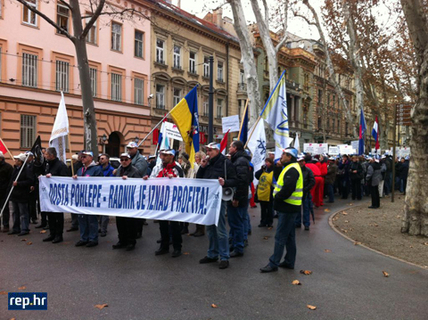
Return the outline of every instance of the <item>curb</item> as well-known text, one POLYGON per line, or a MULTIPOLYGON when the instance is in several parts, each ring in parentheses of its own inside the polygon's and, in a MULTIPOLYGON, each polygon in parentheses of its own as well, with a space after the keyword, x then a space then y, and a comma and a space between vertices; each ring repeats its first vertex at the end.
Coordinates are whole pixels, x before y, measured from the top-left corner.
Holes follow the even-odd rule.
MULTIPOLYGON (((389 258, 414 266, 420 268, 424 270, 428 270, 428 266, 422 266, 402 259, 394 256, 389 255, 360 243, 357 245, 376 253, 389 258)), ((331 228, 337 233, 346 239, 353 243, 355 243, 356 240, 353 239, 340 232, 334 225, 333 222, 333 218, 340 213, 349 209, 339 209, 339 210, 333 213, 329 216, 328 222, 331 228)), ((361 206, 363 206, 363 204, 356 206, 351 207, 353 208, 357 208, 361 206)))

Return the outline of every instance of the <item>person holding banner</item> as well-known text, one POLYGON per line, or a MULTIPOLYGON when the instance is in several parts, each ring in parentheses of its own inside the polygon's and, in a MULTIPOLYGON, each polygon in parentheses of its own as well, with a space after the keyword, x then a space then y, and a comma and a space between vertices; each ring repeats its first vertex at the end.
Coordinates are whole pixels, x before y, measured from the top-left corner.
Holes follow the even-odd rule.
POLYGON ((2 232, 9 232, 9 226, 10 214, 9 207, 9 203, 7 200, 6 206, 5 203, 8 195, 8 188, 13 170, 13 168, 10 164, 6 162, 4 154, 0 150, 0 204, 1 208, 5 205, 5 207, 1 218, 2 222, 3 228, 2 232))
MULTIPOLYGON (((56 149, 53 147, 48 147, 46 151, 45 155, 47 162, 45 170, 46 177, 50 178, 53 176, 68 176, 68 166, 58 159, 56 149)), ((63 241, 64 216, 64 212, 48 212, 47 215, 48 217, 50 234, 47 238, 43 239, 43 242, 47 242, 58 243, 63 241)))
MULTIPOLYGON (((98 217, 95 215, 83 214, 79 214, 78 217, 80 233, 80 239, 75 245, 76 247, 83 246, 89 247, 93 247, 98 245, 98 217)), ((103 176, 101 168, 94 163, 93 158, 93 152, 85 150, 81 154, 81 158, 83 166, 78 170, 77 175, 73 175, 73 179, 77 179, 78 176, 86 177, 93 176, 103 176)))
MULTIPOLYGON (((163 255, 169 252, 170 235, 169 230, 171 226, 172 240, 174 250, 172 254, 173 258, 181 256, 182 240, 180 223, 176 221, 168 221, 160 220, 159 225, 161 236, 161 244, 159 249, 155 253, 155 255, 163 255)), ((160 166, 156 166, 154 167, 150 177, 153 178, 160 178, 164 177, 173 178, 183 178, 184 174, 182 169, 174 160, 175 154, 175 150, 172 149, 160 150, 160 156, 162 163, 160 166)), ((147 175, 142 178, 147 180, 148 176, 147 175)))
MULTIPOLYGON (((138 221, 143 219, 139 219, 127 217, 121 217, 117 216, 116 219, 116 223, 118 234, 119 242, 111 247, 114 249, 126 248, 126 251, 130 251, 134 249, 136 244, 137 234, 138 221)), ((120 161, 121 165, 116 172, 116 177, 121 177, 125 180, 128 178, 141 178, 141 174, 131 163, 131 156, 127 153, 122 153, 120 157, 120 161)))
MULTIPOLYGON (((208 158, 202 160, 197 174, 197 178, 202 179, 218 179, 223 188, 229 188, 234 187, 237 183, 235 169, 230 160, 229 160, 221 153, 219 144, 213 142, 205 146, 208 158)), ((199 261, 200 264, 204 264, 216 262, 220 258, 219 269, 224 269, 228 267, 230 255, 229 251, 228 236, 226 225, 226 217, 225 217, 227 201, 222 200, 219 218, 217 227, 214 225, 207 226, 207 230, 209 241, 209 246, 207 255, 199 261)))

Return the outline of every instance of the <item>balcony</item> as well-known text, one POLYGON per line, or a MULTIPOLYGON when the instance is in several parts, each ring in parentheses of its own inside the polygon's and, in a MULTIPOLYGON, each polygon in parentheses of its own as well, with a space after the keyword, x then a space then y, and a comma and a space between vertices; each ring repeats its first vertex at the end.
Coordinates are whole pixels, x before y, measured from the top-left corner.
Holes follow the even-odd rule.
POLYGON ((248 92, 247 91, 247 84, 245 83, 240 82, 239 84, 238 82, 238 87, 237 92, 244 93, 248 92))
POLYGON ((155 62, 154 60, 154 65, 159 68, 162 69, 166 69, 169 67, 165 64, 167 63, 163 60, 156 60, 155 62))

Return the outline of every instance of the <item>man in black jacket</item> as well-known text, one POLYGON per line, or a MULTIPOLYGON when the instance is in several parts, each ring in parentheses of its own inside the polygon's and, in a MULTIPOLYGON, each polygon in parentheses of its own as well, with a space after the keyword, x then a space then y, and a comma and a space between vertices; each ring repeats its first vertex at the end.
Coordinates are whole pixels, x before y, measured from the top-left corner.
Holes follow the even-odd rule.
POLYGON ((296 254, 295 229, 294 223, 297 215, 301 212, 301 207, 303 192, 303 175, 300 167, 297 161, 297 150, 293 148, 288 148, 283 150, 282 156, 280 160, 284 167, 277 181, 277 184, 274 190, 274 208, 278 213, 278 223, 275 238, 275 243, 274 254, 270 257, 269 262, 266 266, 260 269, 262 273, 277 271, 279 267, 290 269, 294 269, 296 254), (283 262, 280 263, 284 250, 284 246, 286 246, 286 255, 283 262))
MULTIPOLYGON (((45 172, 47 178, 51 178, 53 176, 69 176, 68 166, 58 159, 56 149, 52 147, 46 149, 45 155, 47 162, 45 172)), ((48 212, 47 215, 48 217, 50 234, 47 238, 43 239, 43 242, 47 242, 58 243, 63 241, 64 216, 64 212, 48 212)))
MULTIPOLYGON (((303 222, 305 230, 309 232, 310 222, 310 214, 311 208, 312 202, 311 204, 312 199, 310 191, 315 185, 315 178, 313 173, 311 169, 306 167, 305 156, 304 154, 298 156, 297 161, 299 164, 302 171, 304 183, 302 202, 303 207, 303 222)), ((295 225, 297 228, 301 228, 302 216, 300 213, 296 216, 295 225)))
POLYGON ((229 153, 236 172, 237 178, 236 190, 232 201, 228 205, 228 220, 232 237, 232 243, 233 251, 229 253, 231 258, 243 256, 244 242, 244 223, 246 223, 246 217, 248 205, 248 194, 249 186, 252 181, 252 171, 250 171, 250 161, 251 159, 245 151, 243 147, 243 143, 238 140, 232 142, 229 148, 229 153))
MULTIPOLYGON (((205 147, 209 158, 202 160, 196 177, 202 179, 218 179, 220 184, 225 188, 230 187, 234 187, 237 183, 236 178, 236 174, 233 164, 224 155, 220 153, 220 146, 216 143, 211 143, 205 147)), ((229 250, 228 237, 225 214, 227 202, 222 200, 221 208, 219 217, 218 226, 212 225, 206 227, 209 240, 209 248, 206 256, 200 260, 201 264, 216 262, 220 258, 219 268, 224 269, 228 267, 230 255, 229 250)))
MULTIPOLYGON (((0 151, 0 211, 3 207, 5 202, 8 195, 8 187, 11 177, 13 171, 13 167, 9 163, 5 162, 5 158, 3 152, 0 151)), ((9 210, 9 200, 5 207, 3 212, 2 219, 3 228, 2 232, 8 232, 9 230, 10 211, 9 210)))

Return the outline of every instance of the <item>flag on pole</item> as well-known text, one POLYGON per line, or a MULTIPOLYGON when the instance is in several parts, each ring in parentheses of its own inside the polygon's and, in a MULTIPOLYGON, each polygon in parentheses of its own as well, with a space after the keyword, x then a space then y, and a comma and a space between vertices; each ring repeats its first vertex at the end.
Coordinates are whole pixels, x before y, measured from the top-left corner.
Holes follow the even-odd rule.
POLYGON ((170 113, 183 139, 185 146, 185 150, 189 157, 191 166, 193 169, 195 153, 199 151, 199 118, 198 114, 197 91, 197 85, 171 110, 170 113))
POLYGON ((34 158, 34 162, 36 166, 42 166, 44 162, 44 156, 42 152, 41 140, 40 135, 39 135, 35 141, 31 149, 32 154, 33 152, 34 158))
POLYGON ((265 132, 264 121, 260 120, 255 124, 255 128, 251 128, 250 132, 252 132, 251 137, 247 145, 252 154, 252 158, 251 162, 253 163, 254 168, 254 172, 257 172, 261 167, 263 165, 266 158, 266 137, 265 132))
POLYGON ((2 139, 0 137, 0 151, 4 154, 5 154, 9 151, 8 150, 2 139))
POLYGON ((240 124, 239 140, 245 145, 247 141, 248 137, 248 103, 247 106, 244 111, 244 114, 242 115, 241 126, 240 124))
MULTIPOLYGON (((159 141, 158 139, 159 145, 159 151, 161 150, 170 149, 169 138, 169 136, 168 136, 165 124, 165 121, 162 123, 159 135, 159 141)), ((158 154, 156 164, 159 165, 161 164, 160 154, 158 154)))
POLYGON ((367 129, 364 115, 363 108, 361 108, 360 122, 359 131, 359 145, 358 154, 360 155, 364 154, 364 148, 365 144, 364 143, 365 133, 367 129))
POLYGON ((66 137, 69 133, 69 125, 65 102, 63 92, 61 92, 61 100, 58 109, 54 124, 49 142, 49 146, 55 148, 57 152, 58 157, 62 162, 66 163, 66 137))
POLYGON ((287 109, 286 88, 285 71, 284 71, 273 90, 260 115, 270 126, 274 132, 275 148, 275 158, 281 157, 283 148, 288 148, 293 139, 289 137, 288 116, 287 109))
POLYGON ((294 148, 300 152, 300 146, 299 135, 296 131, 296 136, 294 142, 294 148))
POLYGON ((380 148, 379 141, 379 130, 378 121, 378 117, 376 116, 372 131, 372 135, 376 143, 375 145, 375 149, 378 150, 380 148))
POLYGON ((230 131, 230 129, 229 129, 224 136, 220 144, 220 152, 224 154, 225 154, 226 149, 227 147, 228 139, 228 135, 230 131))

